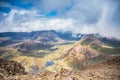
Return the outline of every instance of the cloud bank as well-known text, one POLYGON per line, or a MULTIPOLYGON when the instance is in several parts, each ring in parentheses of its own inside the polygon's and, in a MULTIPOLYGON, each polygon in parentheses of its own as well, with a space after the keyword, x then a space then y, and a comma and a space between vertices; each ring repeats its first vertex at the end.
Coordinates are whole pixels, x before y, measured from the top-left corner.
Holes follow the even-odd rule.
POLYGON ((58 30, 67 31, 67 30, 71 31, 75 33, 87 33, 85 34, 92 33, 98 33, 104 36, 115 37, 119 39, 120 39, 120 31, 119 33, 120 27, 120 1, 118 0, 89 0, 91 1, 85 0, 66 0, 68 1, 62 0, 34 0, 36 1, 30 0, 25 0, 24 2, 20 2, 17 0, 12 2, 8 0, 1 0, 0 4, 0 8, 3 10, 0 9, 0 32, 13 32, 11 31, 18 32, 26 32, 42 30, 58 30), (5 9, 6 9, 9 8, 10 10, 9 12, 5 12, 4 8, 5 9))

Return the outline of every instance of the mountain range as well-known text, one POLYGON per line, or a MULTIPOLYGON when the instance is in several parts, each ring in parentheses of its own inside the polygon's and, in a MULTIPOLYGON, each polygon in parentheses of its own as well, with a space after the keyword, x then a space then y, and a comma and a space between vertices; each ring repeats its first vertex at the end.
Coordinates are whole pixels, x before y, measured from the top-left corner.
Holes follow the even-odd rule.
MULTIPOLYGON (((25 69, 28 74, 33 74, 35 75, 40 73, 44 73, 49 72, 47 74, 51 73, 52 72, 58 73, 62 70, 60 69, 67 69, 68 71, 77 72, 81 71, 81 75, 80 79, 71 79, 73 80, 81 80, 81 78, 86 75, 83 75, 86 71, 89 71, 89 68, 86 69, 85 67, 90 66, 96 66, 94 65, 100 66, 105 63, 105 64, 108 68, 106 61, 107 61, 113 57, 111 56, 117 56, 119 59, 120 53, 120 40, 114 38, 110 38, 104 37, 98 34, 80 34, 82 33, 75 34, 69 31, 64 32, 60 31, 50 30, 42 30, 44 31, 25 32, 8 32, 0 33, 0 58, 7 60, 11 60, 16 61, 22 65, 25 69)), ((71 80, 69 79, 61 79, 62 80, 71 80)), ((88 72, 88 75, 93 73, 90 73, 88 72)), ((89 80, 84 78, 83 80, 89 80)), ((120 67, 120 65, 116 65, 119 67, 120 67)), ((95 80, 96 79, 91 79, 91 80, 95 80)), ((56 80, 60 80, 60 79, 56 79, 56 80)), ((100 79, 98 80, 102 80, 104 79, 100 79)), ((79 76, 75 74, 77 73, 74 74, 77 76, 79 76)), ((102 67, 105 68, 107 67, 102 67)), ((45 79, 48 80, 50 79, 45 79)))

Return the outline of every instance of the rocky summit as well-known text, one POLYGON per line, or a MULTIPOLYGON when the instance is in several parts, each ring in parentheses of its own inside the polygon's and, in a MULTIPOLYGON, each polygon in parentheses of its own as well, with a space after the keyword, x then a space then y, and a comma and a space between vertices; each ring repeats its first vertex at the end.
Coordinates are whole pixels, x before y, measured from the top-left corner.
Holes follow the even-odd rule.
POLYGON ((0 80, 2 79, 6 79, 8 76, 22 74, 26 74, 25 70, 24 66, 23 68, 21 64, 14 61, 8 60, 6 60, 0 59, 0 80))

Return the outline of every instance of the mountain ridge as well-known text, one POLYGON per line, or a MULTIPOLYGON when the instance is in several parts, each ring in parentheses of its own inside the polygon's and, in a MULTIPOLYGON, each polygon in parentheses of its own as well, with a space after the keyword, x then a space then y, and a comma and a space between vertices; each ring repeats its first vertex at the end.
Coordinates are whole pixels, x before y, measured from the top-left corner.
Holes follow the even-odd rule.
POLYGON ((96 65, 103 62, 107 61, 107 58, 113 55, 117 57, 120 53, 120 41, 116 39, 107 38, 103 37, 98 34, 77 34, 73 36, 73 33, 71 32, 59 32, 52 30, 48 30, 44 31, 41 31, 29 32, 7 33, 0 33, 0 58, 7 60, 11 60, 16 61, 23 65, 23 66, 26 70, 27 73, 28 71, 28 75, 31 74, 38 74, 42 72, 49 72, 44 74, 47 74, 57 72, 59 73, 63 67, 67 69, 76 71, 76 72, 83 69, 85 66, 92 65, 96 65))

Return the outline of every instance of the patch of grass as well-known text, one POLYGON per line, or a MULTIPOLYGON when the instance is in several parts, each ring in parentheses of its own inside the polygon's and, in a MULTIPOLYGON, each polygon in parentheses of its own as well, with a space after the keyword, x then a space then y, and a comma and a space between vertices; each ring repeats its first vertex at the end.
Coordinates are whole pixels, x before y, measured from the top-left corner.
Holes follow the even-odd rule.
POLYGON ((100 48, 99 51, 102 53, 110 55, 111 54, 120 54, 120 48, 108 48, 102 47, 104 48, 100 48))
POLYGON ((6 48, 2 47, 1 49, 0 47, 0 58, 7 59, 12 59, 13 58, 21 55, 22 54, 15 49, 10 48, 6 48))
POLYGON ((11 60, 13 60, 18 62, 22 64, 25 68, 27 72, 31 71, 32 70, 31 66, 38 66, 39 69, 37 70, 43 69, 45 66, 45 62, 47 61, 42 58, 39 58, 26 56, 18 56, 20 57, 16 57, 11 60))

